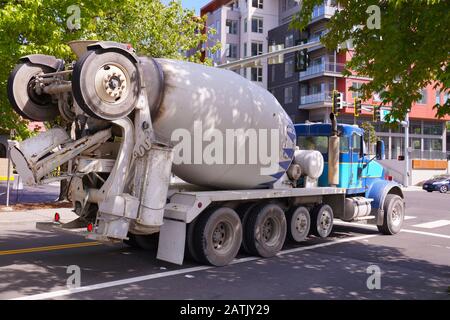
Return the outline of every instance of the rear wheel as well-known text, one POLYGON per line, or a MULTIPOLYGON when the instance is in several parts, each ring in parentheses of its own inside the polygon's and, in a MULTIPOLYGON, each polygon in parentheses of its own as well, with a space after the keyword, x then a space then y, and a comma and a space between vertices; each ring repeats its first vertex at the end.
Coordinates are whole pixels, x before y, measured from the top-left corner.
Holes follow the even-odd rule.
POLYGON ((290 210, 287 214, 286 218, 287 218, 287 227, 288 233, 287 231, 288 238, 292 241, 297 242, 301 242, 305 240, 310 230, 311 225, 311 221, 309 212, 306 207, 301 206, 299 207, 295 207, 290 210))
POLYGON ((156 251, 158 247, 159 233, 153 233, 155 234, 145 235, 134 235, 134 241, 138 247, 144 250, 149 251, 156 251))
POLYGON ((13 108, 18 114, 27 119, 35 121, 50 121, 55 119, 59 113, 58 104, 52 101, 52 96, 44 93, 38 94, 36 90, 36 84, 35 80, 37 76, 56 71, 53 69, 45 66, 37 65, 27 62, 28 63, 18 64, 9 76, 7 87, 8 98, 13 108))
POLYGON ((385 199, 383 208, 384 210, 384 218, 383 225, 377 227, 380 232, 386 235, 392 235, 398 233, 401 229, 403 224, 405 213, 405 208, 403 199, 400 196, 392 194, 388 194, 385 199))
POLYGON ((250 254, 257 255, 264 257, 271 257, 277 254, 282 248, 286 238, 287 226, 285 215, 282 209, 277 204, 266 204, 255 207, 249 215, 244 226, 244 238, 245 246, 250 254))
POLYGON ((217 266, 223 266, 228 264, 234 259, 238 252, 242 241, 242 228, 241 221, 238 215, 233 209, 225 207, 221 207, 209 212, 205 212, 199 219, 195 227, 195 231, 193 235, 193 241, 194 251, 198 258, 201 262, 217 266))
POLYGON ((332 208, 328 205, 324 204, 320 204, 313 209, 311 215, 311 233, 319 237, 324 238, 328 237, 331 233, 333 226, 334 219, 333 212, 332 208))

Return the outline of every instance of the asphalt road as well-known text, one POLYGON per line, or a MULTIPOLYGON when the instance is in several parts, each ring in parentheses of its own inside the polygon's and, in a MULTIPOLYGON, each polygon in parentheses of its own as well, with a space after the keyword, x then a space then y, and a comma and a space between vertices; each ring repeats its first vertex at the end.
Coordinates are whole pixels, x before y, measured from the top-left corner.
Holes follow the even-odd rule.
MULTIPOLYGON (((370 226, 360 226, 353 224, 335 225, 331 238, 325 240, 312 238, 300 245, 287 244, 279 256, 265 260, 240 254, 234 264, 219 268, 203 266, 187 260, 182 267, 155 260, 156 253, 134 249, 123 245, 105 246, 71 235, 54 234, 35 230, 30 223, 0 225, 0 299, 28 298, 35 299, 265 299, 450 299, 450 194, 415 192, 406 192, 407 218, 403 231, 395 236, 383 236, 370 226), (67 289, 67 280, 71 275, 66 272, 69 265, 79 266, 81 273, 81 288, 67 289), (368 273, 368 269, 381 271, 379 289, 368 289, 367 282, 372 273, 368 273)), ((376 283, 369 279, 369 283, 376 283)))

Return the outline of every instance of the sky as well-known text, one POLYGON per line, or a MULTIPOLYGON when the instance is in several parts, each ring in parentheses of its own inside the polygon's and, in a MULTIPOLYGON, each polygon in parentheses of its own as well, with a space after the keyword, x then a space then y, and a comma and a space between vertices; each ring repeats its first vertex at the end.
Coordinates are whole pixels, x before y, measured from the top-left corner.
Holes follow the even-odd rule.
MULTIPOLYGON (((209 0, 181 0, 183 7, 184 7, 188 9, 195 9, 198 14, 199 14, 200 10, 200 8, 209 2, 211 1, 209 0)), ((169 2, 169 0, 165 0, 162 2, 169 2)))

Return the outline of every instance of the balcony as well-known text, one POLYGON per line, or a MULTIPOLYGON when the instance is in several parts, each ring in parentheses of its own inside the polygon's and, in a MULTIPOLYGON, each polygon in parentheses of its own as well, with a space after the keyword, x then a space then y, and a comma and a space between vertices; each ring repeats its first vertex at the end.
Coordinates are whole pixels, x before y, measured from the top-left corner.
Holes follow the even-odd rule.
POLYGON ((327 102, 331 102, 331 100, 332 92, 328 91, 324 91, 326 92, 321 92, 309 95, 303 96, 301 96, 300 100, 300 104, 303 105, 319 103, 327 102))
POLYGON ((299 81, 303 81, 322 76, 335 76, 342 73, 344 69, 344 64, 334 63, 324 63, 320 64, 312 65, 311 66, 307 68, 307 70, 299 73, 299 81))
POLYGON ((314 22, 318 21, 322 19, 328 19, 332 17, 335 13, 337 11, 337 7, 325 5, 322 5, 314 7, 311 18, 311 23, 314 22))

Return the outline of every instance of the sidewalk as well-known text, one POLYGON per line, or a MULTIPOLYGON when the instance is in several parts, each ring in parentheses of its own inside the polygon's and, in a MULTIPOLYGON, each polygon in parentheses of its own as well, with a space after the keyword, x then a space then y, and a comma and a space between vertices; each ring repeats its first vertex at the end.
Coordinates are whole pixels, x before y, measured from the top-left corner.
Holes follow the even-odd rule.
POLYGON ((22 211, 12 211, 6 212, 0 211, 0 226, 13 225, 22 225, 33 224, 37 222, 48 221, 52 221, 56 212, 60 214, 61 222, 68 222, 77 218, 78 217, 73 211, 72 213, 72 208, 57 208, 53 209, 42 209, 22 211))

